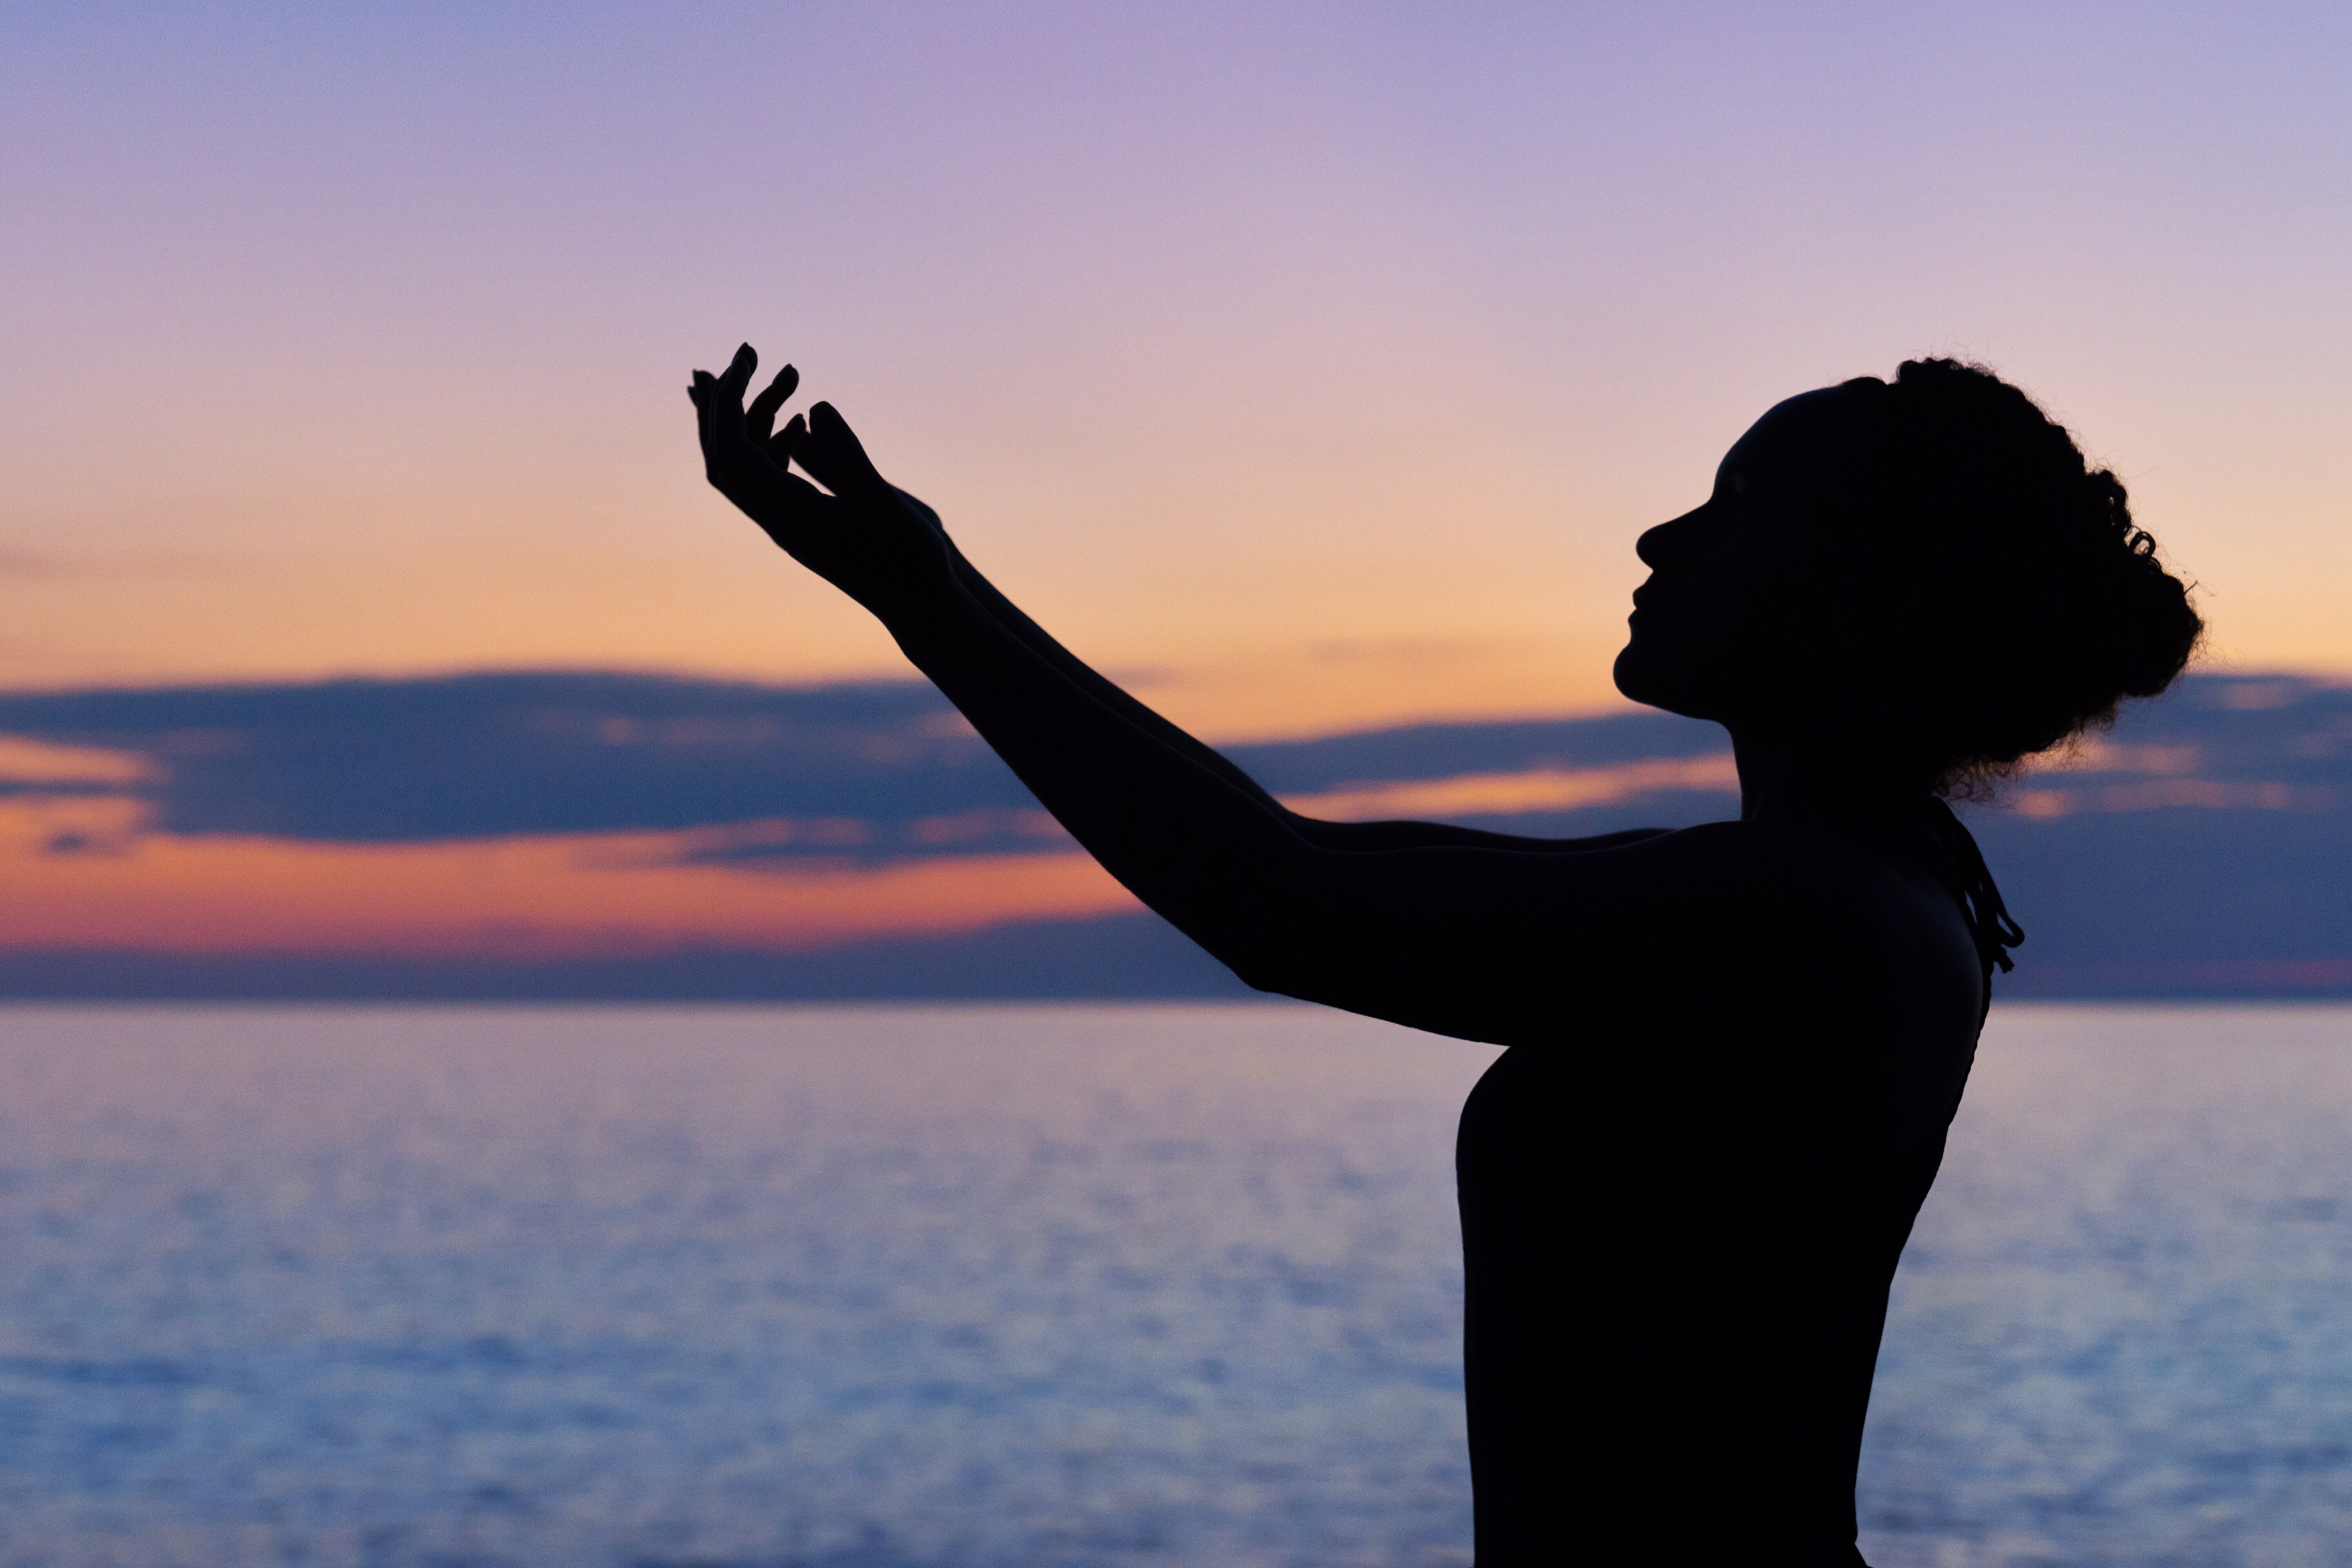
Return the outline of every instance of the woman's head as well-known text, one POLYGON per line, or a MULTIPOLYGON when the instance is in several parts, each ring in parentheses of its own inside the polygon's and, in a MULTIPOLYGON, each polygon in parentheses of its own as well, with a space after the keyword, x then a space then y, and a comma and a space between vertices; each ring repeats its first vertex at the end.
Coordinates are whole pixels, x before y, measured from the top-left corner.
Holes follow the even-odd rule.
POLYGON ((2153 540, 2131 523, 2123 486, 2107 470, 2089 468, 2072 438, 2023 393, 1983 369, 1943 359, 1905 363, 1893 384, 1867 377, 1790 399, 1769 411, 1727 454, 1707 503, 1641 536, 1636 549, 1654 574, 1636 594, 1631 641, 1615 666, 1618 687, 1634 700, 1804 745, 1832 748, 1899 778, 1946 790, 1967 787, 2110 716, 2121 699, 2162 691, 2182 670, 2203 629, 2182 585, 2155 559, 2153 540))

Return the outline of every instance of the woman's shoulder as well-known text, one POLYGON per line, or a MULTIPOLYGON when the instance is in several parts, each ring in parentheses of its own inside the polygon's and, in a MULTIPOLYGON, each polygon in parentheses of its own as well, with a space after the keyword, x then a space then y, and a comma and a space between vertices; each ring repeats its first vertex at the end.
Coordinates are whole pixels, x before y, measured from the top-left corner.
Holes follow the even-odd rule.
MULTIPOLYGON (((1723 822, 1658 834, 1579 854, 1531 853, 1501 847, 1442 847, 1360 855, 1330 854, 1267 927, 1270 951, 1252 984, 1441 1033, 1507 1045, 1558 1038, 1567 1015, 1615 1027, 1730 1005, 1769 1011, 1811 986, 1888 997, 1945 974, 1951 952, 1972 965, 1969 939, 1947 892, 1845 836, 1776 823, 1723 822)), ((1973 967, 1956 972, 1973 989, 1973 967)))
POLYGON ((1667 904, 1696 916, 1710 911, 1742 945, 1777 959, 1803 960, 1808 969, 1857 967, 1871 973, 1894 970, 1940 991, 1957 984, 1980 996, 1979 960, 1961 904, 1928 845, 1915 835, 1811 821, 1766 819, 1711 823, 1658 836, 1616 852, 1651 861, 1659 887, 1676 890, 1667 904))
POLYGON ((1885 897, 1910 879, 1901 856, 1875 839, 1809 822, 1736 819, 1659 832, 1597 853, 1619 861, 1625 872, 1677 890, 1685 900, 1714 897, 1735 900, 1761 897, 1774 901, 1824 900, 1834 905, 1885 897))

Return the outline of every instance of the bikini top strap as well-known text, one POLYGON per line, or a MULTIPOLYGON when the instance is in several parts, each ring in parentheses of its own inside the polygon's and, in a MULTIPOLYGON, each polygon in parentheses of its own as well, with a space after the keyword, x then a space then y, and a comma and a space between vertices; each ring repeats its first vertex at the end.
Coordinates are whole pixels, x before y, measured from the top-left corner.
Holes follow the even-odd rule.
POLYGON ((1932 796, 1925 817, 1930 832, 1949 857, 1952 868, 1952 888, 1969 924, 1983 966, 1989 1000, 1990 977, 1996 965, 2004 973, 2014 968, 2007 950, 2023 943, 2024 932, 2009 913, 1974 837, 1944 799, 1932 796))

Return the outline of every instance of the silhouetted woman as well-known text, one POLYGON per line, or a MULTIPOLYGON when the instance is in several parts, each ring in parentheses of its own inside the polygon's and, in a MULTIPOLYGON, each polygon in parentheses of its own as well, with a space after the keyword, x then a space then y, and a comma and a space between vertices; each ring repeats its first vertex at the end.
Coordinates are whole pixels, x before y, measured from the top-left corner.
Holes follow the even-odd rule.
POLYGON ((1730 448, 1706 501, 1636 541, 1648 566, 1614 679, 1627 697, 1727 728, 1742 789, 1739 821, 1553 842, 1422 823, 1336 824, 1304 818, 1059 647, 967 563, 929 508, 885 482, 829 405, 769 434, 797 378, 789 367, 745 410, 755 357, 747 345, 724 374, 693 381, 709 479, 796 559, 865 605, 1077 840, 1130 890, 1256 988, 1507 1048, 1467 1100, 1456 1154, 1467 1279, 1465 1355, 1478 1562, 1486 1568, 1534 1564, 1856 1564, 1855 1463, 1893 1269, 1938 1163, 1987 1008, 1991 969, 2021 938, 1944 795, 1981 783, 2174 679, 2200 637, 2200 621, 2127 514, 2124 490, 2021 392, 1980 369, 1935 359, 1788 400, 1730 448))

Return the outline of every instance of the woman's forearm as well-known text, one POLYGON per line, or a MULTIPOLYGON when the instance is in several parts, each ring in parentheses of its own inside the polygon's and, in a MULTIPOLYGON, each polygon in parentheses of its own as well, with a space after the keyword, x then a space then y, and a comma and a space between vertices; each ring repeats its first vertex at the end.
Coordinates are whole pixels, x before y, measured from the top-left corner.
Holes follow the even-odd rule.
POLYGON ((1293 813, 1235 763, 1167 719, 1079 659, 999 591, 949 539, 947 547, 958 579, 977 605, 1084 695, 1183 757, 1213 773, 1284 818, 1295 833, 1321 849, 1370 851, 1439 846, 1504 847, 1523 850, 1601 848, 1649 835, 1654 829, 1605 836, 1598 839, 1539 840, 1433 823, 1403 821, 1354 823, 1324 821, 1293 813))
POLYGON ((1265 962, 1313 850, 1281 807, 1222 759, 1130 699, 1115 707, 1100 694, 1116 689, 1067 655, 1053 658, 1008 624, 1002 595, 982 599, 959 573, 921 605, 894 610, 885 620, 906 654, 941 690, 1071 835, 1138 898, 1246 977, 1265 962))
POLYGON ((976 603, 1009 632, 1081 691, 1139 730, 1261 802, 1266 808, 1290 816, 1285 807, 1237 765, 1167 719, 1079 659, 1003 595, 950 541, 949 549, 959 580, 976 603))
POLYGON ((708 479, 793 557, 880 616, 919 668, 930 676, 1055 816, 1138 896, 1214 948, 1204 930, 1276 861, 1312 853, 1303 830, 1344 833, 1337 825, 1309 824, 1289 813, 1240 770, 1089 669, 1023 615, 960 555, 929 508, 883 479, 838 412, 822 402, 772 437, 772 420, 798 380, 789 365, 749 411, 742 403, 758 355, 745 343, 719 376, 697 370, 690 390, 708 479), (795 462, 826 488, 821 490, 788 471, 795 462))

